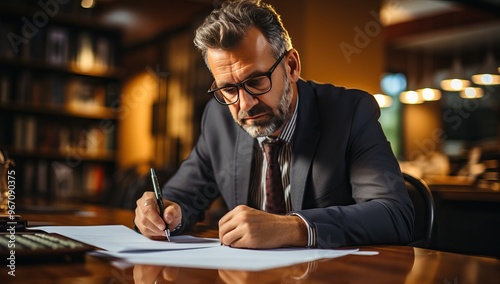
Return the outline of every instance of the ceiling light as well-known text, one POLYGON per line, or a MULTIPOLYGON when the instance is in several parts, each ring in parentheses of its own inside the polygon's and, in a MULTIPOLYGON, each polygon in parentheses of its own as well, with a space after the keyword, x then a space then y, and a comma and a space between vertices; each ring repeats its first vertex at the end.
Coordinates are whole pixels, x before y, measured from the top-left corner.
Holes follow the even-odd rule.
POLYGON ((480 67, 477 74, 472 76, 472 80, 475 84, 482 85, 495 85, 500 84, 500 75, 496 74, 495 69, 497 69, 493 52, 489 51, 487 54, 483 63, 480 67))
POLYGON ((406 89, 407 83, 407 81, 405 75, 401 73, 394 73, 390 74, 384 74, 381 80, 380 85, 381 88, 384 93, 392 96, 396 96, 397 95, 406 89))
POLYGON ((472 99, 481 98, 483 95, 483 91, 481 88, 473 87, 469 87, 467 88, 466 88, 460 92, 460 97, 467 99, 472 99))
POLYGON ((91 8, 95 5, 95 1, 93 0, 82 0, 81 3, 81 7, 86 8, 91 8))
POLYGON ((417 89, 416 92, 420 94, 422 97, 424 101, 436 101, 440 99, 441 97, 441 92, 440 90, 428 87, 424 87, 426 88, 417 89))
POLYGON ((392 97, 391 97, 387 95, 381 94, 374 94, 374 96, 380 108, 386 108, 391 106, 392 104, 392 97))
POLYGON ((420 104, 424 102, 422 95, 415 91, 405 91, 400 94, 400 101, 405 104, 420 104))
POLYGON ((453 62, 453 65, 448 76, 448 78, 441 81, 441 87, 443 90, 450 91, 454 92, 461 91, 470 86, 470 81, 462 78, 463 70, 460 61, 461 60, 457 57, 456 56, 453 62))
POLYGON ((424 72, 422 81, 419 85, 422 87, 415 91, 422 97, 424 101, 438 101, 441 97, 441 91, 433 87, 432 80, 431 74, 432 76, 432 58, 430 54, 426 54, 424 60, 424 65, 423 72, 424 72))
POLYGON ((408 75, 408 91, 401 92, 399 96, 400 101, 405 104, 420 104, 424 102, 423 96, 414 90, 416 83, 416 70, 418 70, 417 63, 417 57, 415 53, 408 55, 407 73, 408 75))

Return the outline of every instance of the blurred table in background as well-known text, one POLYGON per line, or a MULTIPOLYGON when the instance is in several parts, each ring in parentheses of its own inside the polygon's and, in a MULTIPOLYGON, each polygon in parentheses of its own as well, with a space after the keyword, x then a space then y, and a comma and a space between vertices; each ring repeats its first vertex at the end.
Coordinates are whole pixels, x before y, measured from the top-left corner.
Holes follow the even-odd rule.
POLYGON ((435 202, 435 228, 431 244, 431 248, 446 251, 478 255, 484 255, 500 257, 500 190, 493 189, 496 187, 484 187, 465 177, 450 176, 446 177, 427 177, 423 179, 429 186, 432 192, 435 202))

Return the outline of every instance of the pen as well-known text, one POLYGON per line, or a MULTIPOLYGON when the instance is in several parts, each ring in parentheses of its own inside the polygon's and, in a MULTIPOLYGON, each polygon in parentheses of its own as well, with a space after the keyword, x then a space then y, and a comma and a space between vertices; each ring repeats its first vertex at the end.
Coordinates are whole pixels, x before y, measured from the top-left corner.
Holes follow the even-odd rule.
MULTIPOLYGON (((152 182, 155 194, 156 200, 160 210, 160 216, 163 220, 163 213, 164 209, 163 202, 163 196, 158 182, 157 177, 153 168, 150 169, 152 182)), ((170 241, 170 232, 168 228, 168 224, 166 224, 165 233, 165 235, 168 241, 170 241)))

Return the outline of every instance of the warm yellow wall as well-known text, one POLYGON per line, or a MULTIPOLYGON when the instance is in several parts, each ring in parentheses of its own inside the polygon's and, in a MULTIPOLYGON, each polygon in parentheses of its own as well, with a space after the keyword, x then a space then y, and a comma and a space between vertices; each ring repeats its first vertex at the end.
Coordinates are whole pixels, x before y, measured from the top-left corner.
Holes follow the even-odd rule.
POLYGON ((348 87, 363 89, 370 92, 380 92, 379 85, 380 76, 384 70, 384 54, 383 29, 377 19, 381 1, 363 0, 353 1, 309 0, 270 0, 266 2, 273 5, 281 16, 291 36, 294 47, 298 50, 301 57, 303 78, 323 82, 327 82, 348 87), (353 53, 346 57, 341 48, 341 44, 353 53), (366 40, 361 42, 362 34, 366 35, 366 40))
POLYGON ((144 71, 138 73, 125 82, 122 89, 121 105, 119 109, 118 154, 118 167, 126 167, 150 162, 154 145, 151 130, 152 107, 153 99, 158 94, 158 84, 156 78, 144 68, 144 71))
POLYGON ((168 98, 167 121, 168 125, 167 130, 167 135, 172 141, 179 140, 181 151, 179 155, 182 160, 186 158, 189 154, 193 145, 192 129, 193 123, 199 123, 193 121, 193 101, 192 96, 199 96, 205 94, 190 94, 190 88, 192 89, 189 76, 193 64, 191 56, 193 47, 192 39, 193 33, 184 33, 177 35, 167 43, 166 49, 170 51, 167 59, 169 75, 168 78, 168 98))
POLYGON ((414 160, 418 157, 433 151, 440 151, 442 142, 445 140, 446 136, 444 132, 440 115, 441 112, 439 102, 425 102, 427 103, 416 105, 405 105, 403 111, 403 133, 404 141, 403 145, 404 153, 404 158, 407 160, 414 160))
MULTIPOLYGON (((125 81, 123 88, 121 107, 125 115, 119 119, 118 163, 120 167, 152 165, 159 166, 176 166, 177 154, 181 160, 186 158, 193 146, 193 123, 200 123, 193 120, 193 95, 205 95, 200 92, 195 94, 193 81, 197 79, 203 82, 202 78, 193 78, 193 56, 201 56, 194 48, 192 41, 193 32, 184 32, 173 35, 169 38, 148 48, 144 48, 142 53, 130 54, 126 66, 137 71, 129 76, 125 81), (157 75, 161 75, 161 97, 167 100, 165 135, 159 135, 155 138, 151 133, 153 104, 157 101, 159 96, 157 75), (180 154, 175 152, 178 146, 180 150, 180 154)), ((209 82, 202 87, 204 91, 208 88, 209 82)))

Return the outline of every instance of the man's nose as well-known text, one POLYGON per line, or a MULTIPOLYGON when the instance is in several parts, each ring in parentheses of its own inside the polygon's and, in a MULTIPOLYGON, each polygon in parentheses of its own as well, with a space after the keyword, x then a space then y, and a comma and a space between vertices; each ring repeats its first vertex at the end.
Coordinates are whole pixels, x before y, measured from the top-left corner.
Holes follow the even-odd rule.
POLYGON ((240 110, 247 111, 249 110, 258 103, 258 99, 250 94, 243 88, 239 88, 239 102, 240 110))

